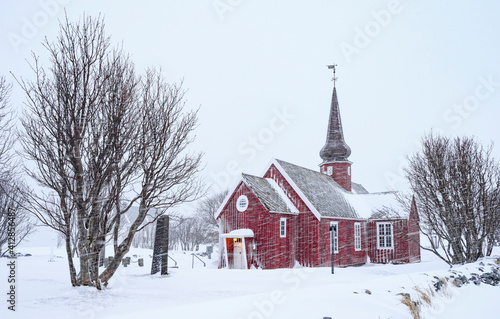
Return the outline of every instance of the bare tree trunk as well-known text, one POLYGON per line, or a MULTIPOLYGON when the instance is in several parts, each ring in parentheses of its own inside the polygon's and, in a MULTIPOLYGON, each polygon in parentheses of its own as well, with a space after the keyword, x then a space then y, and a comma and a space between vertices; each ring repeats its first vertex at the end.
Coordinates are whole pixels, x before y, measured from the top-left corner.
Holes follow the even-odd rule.
POLYGON ((65 236, 65 245, 68 262, 71 283, 73 287, 78 286, 78 284, 76 272, 74 265, 72 253, 71 248, 71 241, 70 236, 65 236))

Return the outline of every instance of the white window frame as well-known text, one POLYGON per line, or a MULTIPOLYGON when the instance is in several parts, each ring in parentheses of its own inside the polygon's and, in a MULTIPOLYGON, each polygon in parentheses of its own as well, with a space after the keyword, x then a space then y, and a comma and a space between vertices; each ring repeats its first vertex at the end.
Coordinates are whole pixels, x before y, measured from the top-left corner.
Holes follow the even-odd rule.
MULTIPOLYGON (((330 227, 333 226, 335 226, 336 232, 335 230, 334 237, 334 253, 338 253, 339 251, 339 235, 338 237, 339 231, 339 227, 338 222, 330 222, 330 227)), ((332 232, 330 231, 329 230, 330 236, 330 245, 329 243, 330 249, 330 255, 332 251, 332 240, 331 236, 332 232)))
POLYGON ((333 168, 332 166, 328 166, 326 172, 327 170, 327 175, 333 175, 333 168))
POLYGON ((361 223, 357 222, 355 223, 354 224, 354 243, 355 251, 360 251, 362 247, 361 242, 361 223))
POLYGON ((394 238, 393 234, 394 232, 392 223, 388 222, 378 222, 377 224, 376 222, 377 232, 377 249, 394 249, 394 238), (381 234, 381 226, 383 226, 384 230, 383 229, 384 234, 381 234), (387 231, 387 226, 390 226, 390 231, 388 234, 387 231))
POLYGON ((284 238, 286 237, 286 233, 287 219, 285 218, 280 218, 279 230, 280 234, 280 238, 284 238))

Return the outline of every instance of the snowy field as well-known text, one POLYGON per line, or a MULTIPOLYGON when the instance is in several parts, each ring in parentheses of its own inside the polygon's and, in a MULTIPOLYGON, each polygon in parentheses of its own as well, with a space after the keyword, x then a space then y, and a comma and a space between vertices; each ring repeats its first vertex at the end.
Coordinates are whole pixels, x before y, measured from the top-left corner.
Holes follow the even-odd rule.
MULTIPOLYGON (((452 275, 447 265, 429 253, 423 252, 422 263, 403 265, 383 265, 369 264, 359 267, 336 269, 333 276, 330 268, 303 268, 272 270, 217 270, 217 261, 202 257, 207 266, 195 259, 193 270, 191 252, 173 252, 172 257, 178 261, 179 268, 171 268, 169 276, 149 275, 151 263, 150 250, 134 249, 129 254, 132 258, 132 264, 125 268, 121 266, 105 291, 98 291, 92 288, 74 288, 70 286, 66 260, 62 249, 56 249, 52 258, 50 248, 20 248, 19 253, 32 253, 33 257, 18 257, 17 312, 7 311, 7 302, 2 302, 0 318, 148 318, 254 319, 273 318, 297 318, 320 319, 324 317, 345 318, 411 318, 409 308, 401 303, 403 293, 408 293, 413 297, 418 295, 413 287, 430 288, 436 280, 434 276, 441 278, 452 275), (145 267, 139 267, 133 254, 145 258, 145 267)), ((499 314, 500 286, 467 284, 459 288, 450 284, 436 293, 432 298, 432 306, 422 305, 423 318, 498 318, 499 314)), ((7 289, 7 260, 2 258, 0 272, 2 294, 4 297, 7 289)), ((467 275, 475 272, 480 274, 480 263, 453 268, 467 275)), ((500 254, 500 247, 494 251, 495 257, 482 260, 484 271, 488 272, 500 254)))

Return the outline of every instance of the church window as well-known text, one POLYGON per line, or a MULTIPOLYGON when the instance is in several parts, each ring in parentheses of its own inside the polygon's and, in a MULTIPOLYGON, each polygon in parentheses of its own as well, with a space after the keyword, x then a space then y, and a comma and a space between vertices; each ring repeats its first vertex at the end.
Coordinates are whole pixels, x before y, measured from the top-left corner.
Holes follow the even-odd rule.
POLYGON ((249 202, 247 196, 243 195, 240 195, 237 200, 236 207, 238 211, 243 212, 248 208, 249 202))
POLYGON ((355 248, 356 252, 357 251, 361 250, 361 227, 360 223, 354 223, 354 238, 355 244, 354 242, 355 248))
POLYGON ((282 238, 286 237, 286 218, 281 218, 280 221, 280 237, 282 238))
POLYGON ((334 253, 338 253, 339 252, 338 239, 338 222, 330 222, 330 254, 332 250, 332 237, 331 237, 333 234, 333 247, 334 253))
POLYGON ((377 248, 380 249, 392 249, 393 247, 393 228, 391 223, 377 223, 377 248))

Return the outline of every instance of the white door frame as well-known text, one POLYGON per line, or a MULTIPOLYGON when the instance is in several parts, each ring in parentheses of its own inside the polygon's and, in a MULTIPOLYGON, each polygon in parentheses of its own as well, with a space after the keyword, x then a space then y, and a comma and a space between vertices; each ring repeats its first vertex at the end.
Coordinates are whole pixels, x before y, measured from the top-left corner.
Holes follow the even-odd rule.
MULTIPOLYGON (((248 265, 247 256, 246 246, 245 237, 234 237, 233 240, 237 238, 241 238, 242 240, 242 251, 243 265, 243 269, 248 269, 248 265)), ((226 266, 229 270, 230 266, 228 260, 228 259, 227 238, 224 238, 224 244, 225 258, 226 266)), ((234 265, 234 242, 233 244, 233 267, 234 265)))

